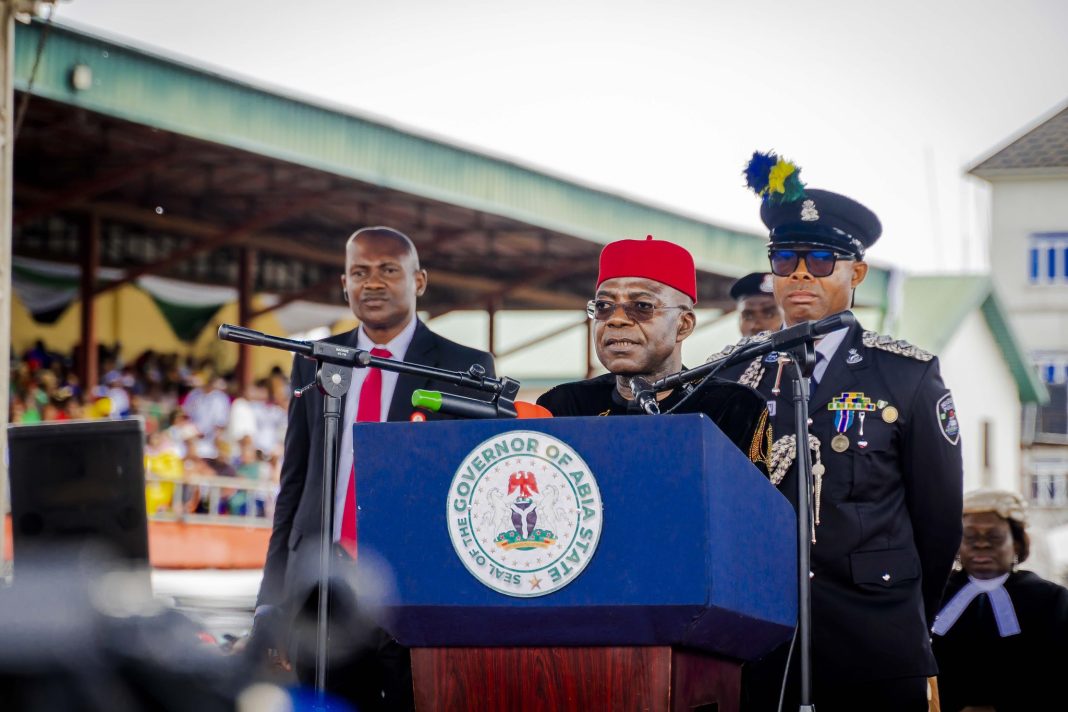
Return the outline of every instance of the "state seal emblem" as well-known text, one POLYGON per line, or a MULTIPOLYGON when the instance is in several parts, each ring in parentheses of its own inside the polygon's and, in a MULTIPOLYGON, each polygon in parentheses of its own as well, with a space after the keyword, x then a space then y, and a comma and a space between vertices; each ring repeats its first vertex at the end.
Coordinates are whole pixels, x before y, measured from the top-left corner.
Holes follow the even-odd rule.
POLYGON ((596 550, 603 524, 600 492, 593 474, 576 451, 555 437, 536 431, 519 430, 502 433, 481 443, 467 455, 455 473, 449 489, 446 516, 450 538, 457 556, 472 575, 486 586, 502 594, 518 597, 534 597, 553 593, 575 580, 590 562, 596 550))

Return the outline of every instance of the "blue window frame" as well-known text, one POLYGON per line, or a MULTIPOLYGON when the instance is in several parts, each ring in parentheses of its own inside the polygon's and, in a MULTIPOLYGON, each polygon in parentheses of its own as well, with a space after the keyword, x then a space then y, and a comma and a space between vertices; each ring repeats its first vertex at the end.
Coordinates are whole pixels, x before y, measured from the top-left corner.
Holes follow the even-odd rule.
POLYGON ((1068 231, 1058 231, 1054 232, 1036 232, 1029 235, 1027 270, 1029 282, 1035 285, 1068 285, 1068 231))

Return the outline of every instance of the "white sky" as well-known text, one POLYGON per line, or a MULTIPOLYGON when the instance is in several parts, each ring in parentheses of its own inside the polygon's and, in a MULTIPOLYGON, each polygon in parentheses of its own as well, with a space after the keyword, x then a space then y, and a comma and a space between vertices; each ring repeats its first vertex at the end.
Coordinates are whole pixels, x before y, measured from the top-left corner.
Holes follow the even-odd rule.
POLYGON ((1063 0, 905 0, 875 3, 864 0, 729 2, 710 0, 544 0, 519 4, 505 0, 327 0, 306 3, 276 0, 74 0, 60 5, 57 17, 234 74, 373 114, 558 173, 718 222, 759 231, 758 200, 741 188, 740 169, 754 149, 776 149, 799 164, 807 184, 846 193, 871 206, 884 221, 884 238, 869 255, 874 261, 915 271, 985 270, 988 196, 984 183, 963 177, 963 168, 1068 100, 1068 3, 1063 0))

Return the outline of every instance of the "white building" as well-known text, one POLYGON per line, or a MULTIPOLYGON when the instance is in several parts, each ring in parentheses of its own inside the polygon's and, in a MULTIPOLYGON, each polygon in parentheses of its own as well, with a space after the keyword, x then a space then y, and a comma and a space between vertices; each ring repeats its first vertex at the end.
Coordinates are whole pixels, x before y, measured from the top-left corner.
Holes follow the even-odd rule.
POLYGON ((965 492, 982 486, 1019 490, 1021 469, 1020 430, 1022 405, 1039 403, 1045 399, 1045 391, 1008 324, 1006 313, 988 276, 912 276, 905 281, 902 306, 894 334, 938 355, 944 380, 953 393, 960 424, 965 476, 965 492))
POLYGON ((1063 582, 1068 576, 1068 104, 978 162, 969 173, 991 182, 991 276, 1015 330, 1047 386, 1050 398, 1047 404, 1026 407, 1022 419, 1022 480, 1019 488, 1031 501, 1034 528, 1047 530, 1052 562, 1063 582))

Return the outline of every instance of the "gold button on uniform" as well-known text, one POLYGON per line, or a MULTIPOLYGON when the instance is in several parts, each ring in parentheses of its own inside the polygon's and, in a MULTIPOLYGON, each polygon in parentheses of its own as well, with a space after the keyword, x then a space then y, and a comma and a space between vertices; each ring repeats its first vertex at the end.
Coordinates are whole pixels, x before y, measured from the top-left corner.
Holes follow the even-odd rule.
POLYGON ((882 411, 881 417, 885 423, 895 423, 899 416, 899 413, 895 406, 887 405, 882 411))

